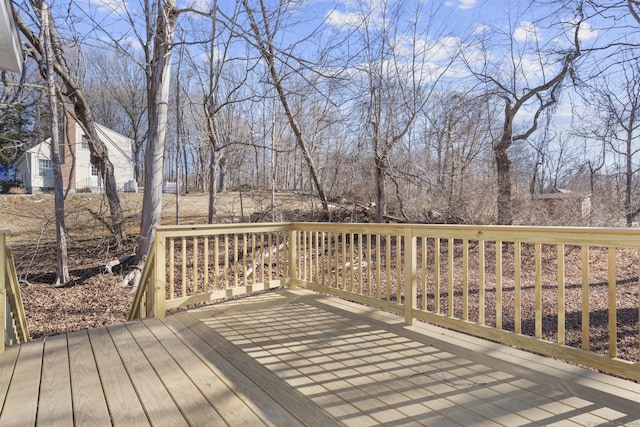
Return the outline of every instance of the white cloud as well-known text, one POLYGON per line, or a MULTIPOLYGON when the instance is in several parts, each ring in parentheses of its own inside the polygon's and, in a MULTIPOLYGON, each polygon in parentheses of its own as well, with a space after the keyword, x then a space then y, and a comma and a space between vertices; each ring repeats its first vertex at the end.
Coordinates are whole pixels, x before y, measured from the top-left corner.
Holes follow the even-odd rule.
POLYGON ((462 9, 469 9, 474 8, 477 4, 477 0, 460 0, 460 3, 459 8, 462 9))
POLYGON ((515 30, 513 35, 514 39, 519 42, 536 41, 540 41, 540 36, 539 31, 537 27, 534 23, 526 21, 522 21, 519 28, 515 30))
POLYGON ((473 29, 473 34, 477 35, 480 34, 481 34, 489 30, 491 28, 487 25, 483 24, 476 24, 474 28, 473 29))
POLYGON ((91 2, 98 12, 105 14, 110 14, 114 13, 121 16, 124 15, 127 9, 127 5, 124 0, 95 0, 91 2))
POLYGON ((328 13, 326 19, 327 23, 334 26, 341 28, 359 26, 364 22, 365 18, 363 14, 358 12, 347 12, 345 13, 337 10, 333 10, 328 13))
POLYGON ((580 27, 578 34, 580 41, 584 41, 592 39, 597 37, 599 33, 599 29, 594 29, 590 24, 586 22, 581 22, 580 27))
POLYGON ((444 2, 444 6, 449 7, 455 7, 462 10, 471 9, 476 7, 477 5, 478 0, 449 0, 444 2))

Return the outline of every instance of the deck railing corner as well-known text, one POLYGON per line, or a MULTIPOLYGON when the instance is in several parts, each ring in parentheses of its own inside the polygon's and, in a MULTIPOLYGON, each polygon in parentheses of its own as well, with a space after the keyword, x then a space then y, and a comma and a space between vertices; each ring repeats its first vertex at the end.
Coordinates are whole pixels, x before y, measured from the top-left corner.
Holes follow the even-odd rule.
POLYGON ((28 341, 29 337, 28 327, 15 267, 12 250, 7 244, 7 236, 10 232, 0 230, 0 318, 4 325, 0 330, 0 353, 5 351, 6 346, 28 341))

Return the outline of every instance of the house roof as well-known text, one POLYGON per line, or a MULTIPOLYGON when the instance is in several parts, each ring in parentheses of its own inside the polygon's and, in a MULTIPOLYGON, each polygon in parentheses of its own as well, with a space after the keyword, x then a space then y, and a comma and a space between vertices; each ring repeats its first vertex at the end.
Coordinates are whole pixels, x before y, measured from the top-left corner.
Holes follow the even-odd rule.
POLYGON ((22 67, 22 51, 16 26, 13 18, 10 0, 0 0, 0 69, 15 72, 20 72, 22 67))

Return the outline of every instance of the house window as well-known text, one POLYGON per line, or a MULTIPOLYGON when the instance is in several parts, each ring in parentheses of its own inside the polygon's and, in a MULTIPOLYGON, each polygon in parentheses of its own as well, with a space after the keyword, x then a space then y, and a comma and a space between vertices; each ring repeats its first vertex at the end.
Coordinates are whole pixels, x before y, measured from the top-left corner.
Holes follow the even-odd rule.
POLYGON ((85 135, 82 135, 81 138, 81 148, 84 149, 89 149, 89 146, 88 141, 85 135))
POLYGON ((39 176, 46 177, 44 178, 49 178, 53 176, 53 169, 51 160, 47 159, 39 159, 39 176))
POLYGON ((96 177, 100 176, 99 175, 99 170, 96 166, 92 165, 91 166, 91 176, 96 177))

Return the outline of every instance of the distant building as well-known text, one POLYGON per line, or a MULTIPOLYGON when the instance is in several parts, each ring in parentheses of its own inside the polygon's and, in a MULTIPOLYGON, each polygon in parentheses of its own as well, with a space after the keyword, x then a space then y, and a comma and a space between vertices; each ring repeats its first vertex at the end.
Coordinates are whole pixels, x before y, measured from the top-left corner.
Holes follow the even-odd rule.
POLYGON ((554 189, 551 193, 537 194, 533 195, 534 205, 537 208, 544 208, 549 218, 557 218, 569 216, 581 222, 587 222, 591 214, 591 194, 579 193, 564 189, 554 189))
MULTIPOLYGON (((103 184, 101 176, 97 167, 91 164, 89 147, 82 128, 68 115, 65 119, 64 134, 62 138, 61 155, 63 162, 61 166, 65 191, 68 187, 71 192, 103 192, 103 184)), ((50 138, 26 151, 15 163, 16 176, 28 193, 36 193, 48 191, 53 188, 53 167, 50 157, 50 138)), ((120 191, 134 191, 138 188, 134 180, 134 163, 132 154, 133 144, 132 140, 103 126, 96 124, 97 133, 108 149, 109 159, 113 163, 116 185, 120 191)))

